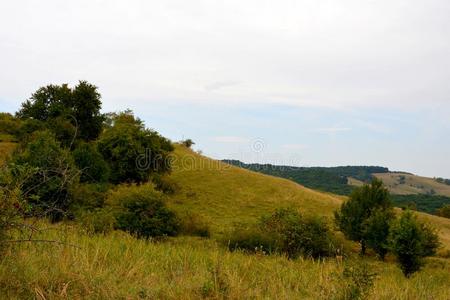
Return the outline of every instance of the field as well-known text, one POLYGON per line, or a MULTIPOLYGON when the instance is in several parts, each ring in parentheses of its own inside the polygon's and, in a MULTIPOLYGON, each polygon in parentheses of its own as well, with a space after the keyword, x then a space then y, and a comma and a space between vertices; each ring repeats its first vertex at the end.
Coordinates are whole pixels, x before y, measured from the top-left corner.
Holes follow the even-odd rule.
MULTIPOLYGON (((16 247, 0 265, 0 293, 4 299, 186 299, 340 299, 348 281, 343 275, 344 265, 357 263, 355 259, 351 258, 341 263, 333 259, 321 261, 303 260, 289 260, 280 256, 247 255, 242 253, 230 253, 212 240, 180 237, 160 243, 153 243, 135 239, 124 233, 117 232, 104 236, 90 236, 83 233, 78 227, 69 225, 58 225, 56 229, 43 232, 39 237, 44 238, 57 238, 64 237, 66 243, 75 244, 78 248, 49 244, 23 244, 16 247)), ((428 259, 426 268, 409 279, 405 279, 400 270, 392 263, 381 263, 369 258, 366 261, 371 271, 377 273, 370 299, 449 299, 450 260, 436 258, 428 259)))
MULTIPOLYGON (((289 260, 282 256, 250 255, 238 252, 230 253, 217 240, 236 223, 253 223, 263 214, 270 213, 277 207, 291 206, 298 208, 305 214, 317 214, 331 219, 333 212, 345 198, 308 189, 291 181, 257 173, 231 166, 209 159, 181 146, 176 146, 172 177, 179 186, 179 191, 168 199, 169 206, 180 212, 188 211, 197 213, 207 220, 212 229, 212 238, 177 237, 161 242, 138 240, 123 232, 113 232, 107 235, 89 235, 78 225, 70 222, 53 225, 41 221, 40 227, 47 229, 37 234, 34 238, 62 240, 64 245, 48 243, 18 244, 11 248, 0 264, 0 298, 11 299, 152 299, 156 298, 167 299, 343 299, 343 292, 350 281, 342 274, 346 265, 360 264, 363 260, 354 252, 349 252, 343 262, 333 259, 318 261, 306 259, 289 260)), ((443 247, 440 251, 440 257, 427 259, 426 267, 410 279, 406 279, 390 257, 386 263, 377 262, 372 256, 364 260, 371 271, 377 273, 370 299, 450 299, 450 261, 447 257, 450 249, 450 220, 419 213, 420 218, 439 228, 443 247)))

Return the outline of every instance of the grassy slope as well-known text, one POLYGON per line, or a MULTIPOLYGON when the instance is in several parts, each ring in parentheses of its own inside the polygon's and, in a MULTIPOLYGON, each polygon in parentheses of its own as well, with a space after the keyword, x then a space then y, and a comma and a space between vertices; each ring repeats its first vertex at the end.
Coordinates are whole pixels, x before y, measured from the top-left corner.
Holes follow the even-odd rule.
POLYGON ((9 157, 15 148, 17 144, 18 143, 10 142, 0 142, 0 165, 9 157))
POLYGON ((315 191, 299 185, 289 180, 262 174, 235 167, 201 156, 183 146, 177 146, 175 152, 174 170, 171 176, 181 187, 181 191, 173 197, 171 203, 174 208, 181 210, 187 209, 192 210, 202 215, 212 223, 214 229, 219 232, 236 222, 246 223, 255 221, 263 214, 272 212, 275 207, 295 206, 300 208, 302 212, 309 214, 317 214, 325 216, 332 216, 333 210, 338 208, 343 198, 338 196, 315 191))
POLYGON ((431 190, 435 191, 437 195, 441 195, 450 197, 450 186, 442 183, 437 182, 432 178, 423 177, 409 174, 395 173, 384 173, 380 174, 373 174, 377 177, 383 180, 393 194, 407 195, 408 194, 425 194, 431 190), (400 176, 405 176, 405 183, 399 183, 400 176))
MULTIPOLYGON (((114 232, 106 236, 89 236, 76 226, 60 224, 53 229, 38 233, 34 238, 51 239, 62 239, 67 243, 78 245, 80 249, 65 245, 43 244, 20 244, 0 261, 0 298, 11 299, 35 298, 40 299, 108 299, 162 298, 167 299, 198 299, 202 297, 238 299, 248 298, 315 299, 332 299, 340 296, 345 280, 342 276, 343 266, 332 259, 319 262, 302 259, 291 261, 279 256, 245 255, 241 253, 230 253, 213 240, 179 237, 164 243, 151 243, 135 239, 124 233, 114 232)), ((231 167, 198 155, 184 148, 177 147, 173 178, 181 185, 181 191, 170 199, 170 205, 179 210, 192 209, 212 222, 214 232, 219 233, 235 222, 252 222, 263 213, 272 211, 275 207, 293 205, 305 212, 329 216, 341 204, 342 198, 309 190, 290 181, 231 167)), ((371 270, 378 273, 371 299, 449 299, 450 259, 430 258, 425 268, 411 279, 405 279, 398 268, 393 264, 368 259, 371 270)), ((430 222, 441 227, 447 236, 445 242, 450 244, 450 221, 422 214, 421 218, 429 218, 430 222)))

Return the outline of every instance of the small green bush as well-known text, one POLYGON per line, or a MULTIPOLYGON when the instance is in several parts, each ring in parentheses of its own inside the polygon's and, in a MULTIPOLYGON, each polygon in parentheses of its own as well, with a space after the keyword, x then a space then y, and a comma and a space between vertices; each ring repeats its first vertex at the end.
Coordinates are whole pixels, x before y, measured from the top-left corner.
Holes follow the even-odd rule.
POLYGON ((153 186, 149 185, 143 185, 139 186, 133 185, 128 186, 122 186, 110 193, 107 199, 107 205, 111 207, 116 221, 116 228, 134 234, 138 237, 144 238, 170 236, 174 236, 178 234, 180 227, 179 220, 173 211, 167 208, 163 200, 163 195, 159 192, 154 190, 153 186))

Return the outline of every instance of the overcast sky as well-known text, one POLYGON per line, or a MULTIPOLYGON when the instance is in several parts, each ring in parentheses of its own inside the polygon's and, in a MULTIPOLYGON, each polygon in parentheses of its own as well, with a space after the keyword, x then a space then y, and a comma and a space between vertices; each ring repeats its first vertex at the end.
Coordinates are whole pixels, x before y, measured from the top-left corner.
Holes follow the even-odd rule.
POLYGON ((187 136, 197 143, 196 148, 213 157, 306 166, 363 165, 382 165, 394 170, 403 170, 422 175, 450 177, 450 1, 444 0, 280 0, 273 1, 231 0, 97 1, 93 0, 63 1, 15 1, 0 1, 0 110, 14 112, 38 87, 51 83, 75 84, 79 80, 87 80, 97 85, 102 95, 105 111, 131 108, 150 126, 175 141, 187 136))

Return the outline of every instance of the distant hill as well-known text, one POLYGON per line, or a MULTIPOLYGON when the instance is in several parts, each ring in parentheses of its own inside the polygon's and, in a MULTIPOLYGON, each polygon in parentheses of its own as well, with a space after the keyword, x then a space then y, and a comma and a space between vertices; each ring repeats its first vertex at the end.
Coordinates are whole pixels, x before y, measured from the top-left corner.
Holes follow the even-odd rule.
POLYGON ((370 181, 375 177, 381 179, 389 189, 392 195, 392 199, 395 205, 401 207, 407 207, 429 213, 435 213, 438 208, 450 203, 450 185, 445 183, 449 181, 441 178, 436 179, 432 178, 422 177, 406 172, 392 172, 388 168, 377 166, 352 166, 330 167, 302 167, 282 166, 267 164, 247 164, 237 160, 223 160, 223 162, 246 169, 270 175, 289 179, 309 188, 331 193, 342 195, 349 195, 354 188, 370 181))

